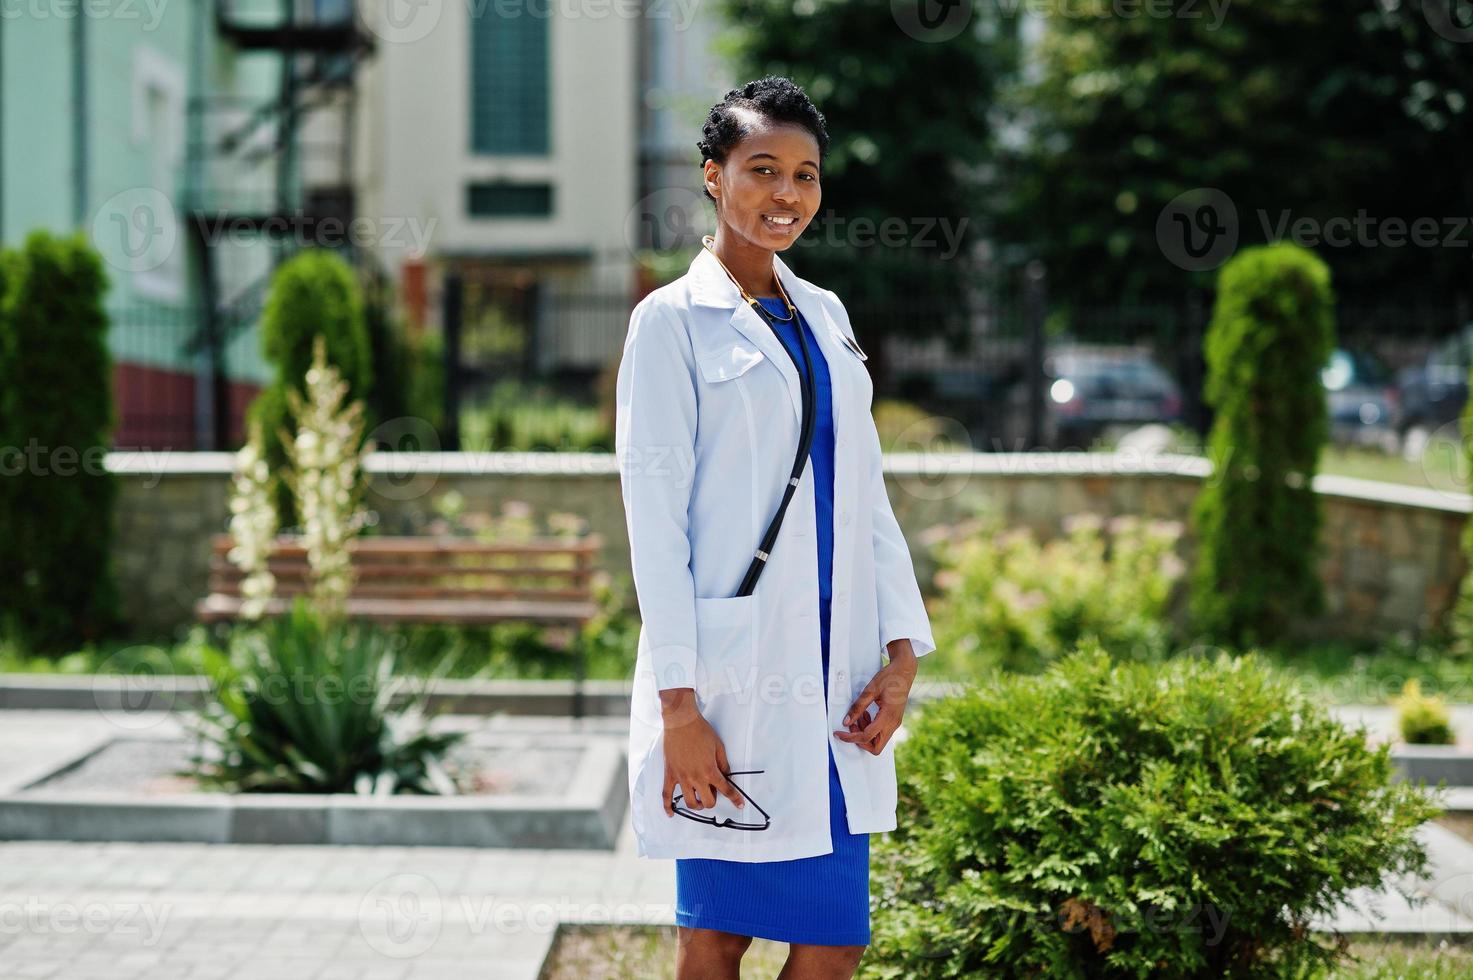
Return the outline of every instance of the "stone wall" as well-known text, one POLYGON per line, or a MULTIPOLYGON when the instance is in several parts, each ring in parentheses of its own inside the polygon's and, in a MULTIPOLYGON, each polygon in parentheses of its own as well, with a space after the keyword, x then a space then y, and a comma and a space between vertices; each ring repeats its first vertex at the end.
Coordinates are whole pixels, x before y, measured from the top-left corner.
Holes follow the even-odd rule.
MULTIPOLYGON (((1130 514, 1185 521, 1191 501, 1211 469, 1206 459, 1181 456, 1136 457, 1120 454, 959 454, 889 455, 885 467, 892 506, 912 545, 924 587, 933 567, 920 542, 924 528, 983 511, 1046 536, 1057 532, 1062 517, 1087 511, 1107 516, 1130 514)), ((1428 628, 1450 608, 1464 565, 1457 539, 1473 505, 1468 495, 1321 475, 1315 485, 1326 501, 1321 570, 1327 585, 1328 612, 1315 627, 1328 634, 1352 636, 1428 628)), ((206 591, 210 535, 225 530, 228 518, 229 453, 110 453, 107 466, 121 477, 117 561, 126 611, 144 635, 166 638, 191 622, 193 603, 206 591)), ((367 505, 379 513, 384 530, 391 534, 429 510, 432 501, 447 490, 459 490, 471 511, 498 511, 506 500, 524 500, 540 510, 582 514, 604 539, 604 567, 628 575, 628 546, 615 460, 609 454, 517 453, 377 454, 370 457, 367 505)), ((1190 561, 1193 542, 1186 540, 1182 555, 1190 561)))

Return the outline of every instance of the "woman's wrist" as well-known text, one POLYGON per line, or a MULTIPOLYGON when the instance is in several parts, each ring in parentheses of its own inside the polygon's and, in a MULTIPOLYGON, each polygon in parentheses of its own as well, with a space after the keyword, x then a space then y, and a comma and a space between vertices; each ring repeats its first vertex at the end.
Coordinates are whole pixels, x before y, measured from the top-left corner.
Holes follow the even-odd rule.
POLYGON ((665 688, 659 691, 663 726, 667 729, 688 724, 698 713, 694 690, 692 687, 665 688))

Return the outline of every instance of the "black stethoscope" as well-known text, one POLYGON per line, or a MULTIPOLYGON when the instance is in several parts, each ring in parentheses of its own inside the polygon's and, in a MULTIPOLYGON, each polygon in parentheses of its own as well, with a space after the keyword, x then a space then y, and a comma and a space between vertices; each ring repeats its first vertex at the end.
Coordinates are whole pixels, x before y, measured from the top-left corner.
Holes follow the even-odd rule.
POLYGON ((773 275, 780 295, 789 311, 789 320, 778 321, 746 290, 715 253, 711 236, 703 236, 702 242, 737 287, 741 294, 773 332, 779 343, 792 359, 800 374, 803 409, 798 448, 781 502, 766 530, 736 594, 742 596, 750 595, 766 563, 790 501, 798 484, 809 454, 814 434, 816 409, 815 385, 809 347, 797 309, 789 298, 779 276, 773 275), (775 323, 794 322, 802 353, 802 363, 782 339, 775 323))

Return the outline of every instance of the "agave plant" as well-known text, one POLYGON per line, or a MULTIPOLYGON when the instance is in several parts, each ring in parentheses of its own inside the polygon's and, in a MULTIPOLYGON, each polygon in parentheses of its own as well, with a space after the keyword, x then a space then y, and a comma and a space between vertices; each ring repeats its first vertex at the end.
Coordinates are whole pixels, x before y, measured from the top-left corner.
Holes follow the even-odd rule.
MULTIPOLYGON (((363 795, 455 794, 461 789, 442 762, 446 752, 464 737, 460 732, 431 732, 425 706, 427 685, 422 684, 401 704, 393 705, 396 654, 389 635, 361 624, 317 616, 305 596, 297 596, 289 613, 258 628, 233 632, 228 654, 208 646, 199 652, 212 683, 212 697, 198 714, 183 719, 198 741, 185 773, 208 788, 240 792, 350 793, 363 795)), ((452 652, 432 670, 432 680, 446 675, 454 658, 452 652)))

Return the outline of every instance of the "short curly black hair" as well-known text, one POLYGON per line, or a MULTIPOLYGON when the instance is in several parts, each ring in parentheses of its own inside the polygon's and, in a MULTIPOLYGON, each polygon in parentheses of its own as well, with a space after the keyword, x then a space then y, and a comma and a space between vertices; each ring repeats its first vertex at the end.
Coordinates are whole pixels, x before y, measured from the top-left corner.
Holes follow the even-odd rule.
MULTIPOLYGON (((827 154, 829 138, 824 117, 803 89, 789 78, 777 76, 766 76, 729 91, 709 112, 702 129, 703 137, 697 144, 702 154, 701 166, 709 159, 724 164, 730 151, 748 134, 741 109, 753 110, 771 122, 795 124, 808 130, 818 143, 820 167, 827 154)), ((703 188, 706 197, 714 202, 714 197, 703 188)))

